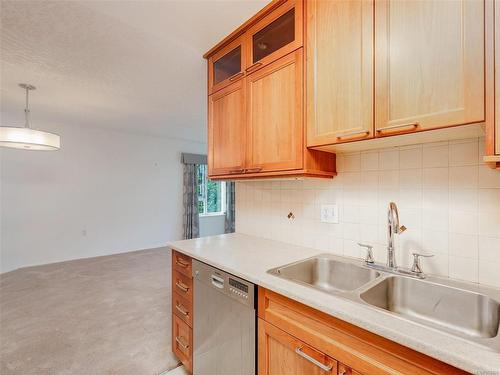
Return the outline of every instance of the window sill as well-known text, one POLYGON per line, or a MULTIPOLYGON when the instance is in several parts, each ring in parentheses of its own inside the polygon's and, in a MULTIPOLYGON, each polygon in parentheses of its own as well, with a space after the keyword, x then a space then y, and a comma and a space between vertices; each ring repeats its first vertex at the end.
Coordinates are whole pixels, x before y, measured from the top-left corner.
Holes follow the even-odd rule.
POLYGON ((215 213, 211 213, 199 214, 199 217, 213 217, 220 216, 224 216, 227 214, 224 212, 217 212, 215 213))

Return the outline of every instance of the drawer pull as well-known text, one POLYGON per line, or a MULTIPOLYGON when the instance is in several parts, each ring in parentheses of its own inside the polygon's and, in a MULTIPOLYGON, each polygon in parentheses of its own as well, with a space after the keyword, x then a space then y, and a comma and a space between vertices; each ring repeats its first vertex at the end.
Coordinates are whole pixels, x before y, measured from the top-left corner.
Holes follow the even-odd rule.
POLYGON ((247 169, 246 168, 245 173, 253 173, 260 172, 262 169, 262 167, 256 167, 258 168, 253 168, 247 169))
POLYGON ((411 127, 413 128, 408 130, 414 130, 419 126, 419 122, 412 122, 410 123, 401 124, 389 126, 377 129, 377 133, 381 133, 388 130, 393 130, 406 127, 411 127))
POLYGON ((189 291, 189 287, 181 282, 179 281, 177 281, 175 285, 181 290, 185 293, 187 293, 189 291))
POLYGON ((182 305, 178 304, 175 305, 177 306, 175 306, 177 310, 178 311, 183 315, 187 317, 188 315, 189 317, 189 313, 183 309, 182 305))
POLYGON ((355 132, 347 133, 337 136, 337 140, 347 139, 352 138, 360 138, 368 136, 370 132, 368 131, 359 131, 355 132))
POLYGON ((189 265, 190 264, 186 263, 179 259, 176 259, 176 265, 177 265, 183 268, 187 268, 189 265))
POLYGON ((244 76, 245 73, 244 72, 240 72, 235 74, 229 78, 229 82, 230 80, 231 82, 236 80, 241 77, 244 76))
POLYGON ((295 353, 297 354, 308 361, 312 363, 326 372, 330 372, 334 366, 330 365, 325 365, 302 351, 302 347, 298 347, 295 349, 295 353))
POLYGON ((176 341, 182 349, 187 350, 189 349, 189 344, 186 344, 183 339, 183 337, 179 337, 177 335, 175 339, 176 341))
POLYGON ((255 70, 257 68, 263 65, 262 63, 258 62, 257 62, 246 69, 246 72, 251 72, 255 70))
POLYGON ((242 173, 246 170, 242 169, 237 169, 229 171, 230 174, 237 174, 242 173))

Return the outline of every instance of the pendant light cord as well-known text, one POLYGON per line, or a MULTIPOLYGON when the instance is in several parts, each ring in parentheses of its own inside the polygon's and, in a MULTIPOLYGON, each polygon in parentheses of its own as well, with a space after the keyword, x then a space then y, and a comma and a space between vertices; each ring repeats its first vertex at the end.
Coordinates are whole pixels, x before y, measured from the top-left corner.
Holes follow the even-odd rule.
POLYGON ((31 128, 30 122, 30 118, 29 101, 29 92, 30 88, 27 86, 26 88, 25 86, 26 94, 26 98, 25 117, 25 128, 31 128))

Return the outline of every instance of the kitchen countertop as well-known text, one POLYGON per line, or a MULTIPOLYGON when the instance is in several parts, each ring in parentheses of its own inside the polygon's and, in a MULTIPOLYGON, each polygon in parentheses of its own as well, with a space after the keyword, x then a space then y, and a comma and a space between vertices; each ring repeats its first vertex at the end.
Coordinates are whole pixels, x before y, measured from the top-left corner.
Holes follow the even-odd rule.
POLYGON ((348 322, 461 369, 474 373, 500 374, 500 354, 491 350, 452 335, 405 320, 396 318, 367 305, 355 302, 280 278, 267 273, 269 269, 317 255, 323 252, 318 250, 236 233, 172 242, 166 246, 230 273, 328 314, 348 322))

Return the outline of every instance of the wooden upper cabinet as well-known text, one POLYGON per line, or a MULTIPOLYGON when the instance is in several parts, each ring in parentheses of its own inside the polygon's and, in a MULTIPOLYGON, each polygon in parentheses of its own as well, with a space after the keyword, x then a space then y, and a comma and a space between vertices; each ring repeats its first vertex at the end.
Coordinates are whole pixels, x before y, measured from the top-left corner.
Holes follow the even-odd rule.
POLYGON ((245 47, 243 43, 243 37, 239 37, 208 58, 208 77, 209 95, 229 85, 235 81, 244 77, 245 63, 245 47))
POLYGON ((306 2, 306 33, 307 115, 307 146, 317 146, 370 138, 373 137, 373 14, 374 2, 367 0, 341 1, 332 1, 312 0, 306 2))
POLYGON ((239 80, 208 97, 209 105, 208 111, 209 115, 208 128, 208 164, 210 176, 234 174, 243 173, 245 165, 246 112, 246 101, 245 80, 239 80))
MULTIPOLYGON (((497 72, 500 72, 500 0, 495 0, 494 5, 494 52, 494 59, 495 63, 494 70, 498 74, 495 74, 495 91, 494 95, 496 99, 495 102, 495 117, 495 129, 493 138, 494 142, 495 154, 500 155, 500 74, 497 72)), ((497 166, 500 165, 500 162, 498 162, 497 166)))
POLYGON ((376 57, 375 88, 375 123, 377 136, 382 136, 417 130, 423 130, 484 121, 484 1, 459 0, 451 1, 416 1, 380 0, 375 3, 375 53, 376 57))
POLYGON ((304 147, 303 136, 303 75, 302 48, 288 55, 247 76, 248 93, 247 104, 247 173, 282 170, 299 169, 303 168, 304 147))
POLYGON ((259 318, 258 325, 258 358, 259 374, 264 375, 312 375, 337 374, 337 362, 326 355, 314 349, 292 336, 259 318))
POLYGON ((302 0, 289 0, 262 18, 247 30, 244 37, 248 52, 246 56, 246 72, 249 73, 258 69, 303 46, 303 4, 302 0))

